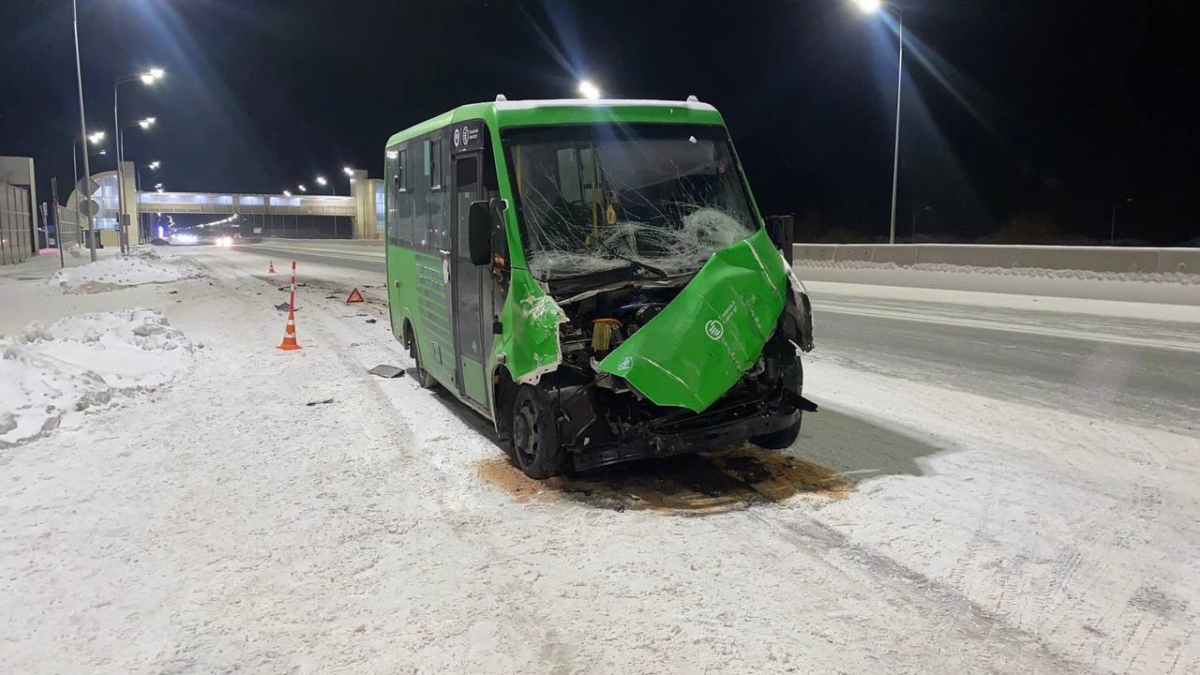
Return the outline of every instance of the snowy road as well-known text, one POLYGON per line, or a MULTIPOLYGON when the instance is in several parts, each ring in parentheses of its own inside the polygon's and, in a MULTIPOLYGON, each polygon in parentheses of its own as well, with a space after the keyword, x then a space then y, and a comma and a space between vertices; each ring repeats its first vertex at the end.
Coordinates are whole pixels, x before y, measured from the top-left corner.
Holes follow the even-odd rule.
POLYGON ((278 353, 282 274, 266 277, 266 257, 241 250, 183 250, 209 278, 84 296, 30 296, 9 314, 156 306, 197 345, 188 379, 141 402, 91 415, 88 424, 0 452, 0 661, 12 672, 700 673, 1132 673, 1150 675, 1200 673, 1200 442, 1184 377, 1194 369, 1196 318, 1185 308, 1166 318, 1159 308, 1035 299, 812 284, 820 312, 818 350, 807 363, 807 392, 823 406, 788 454, 750 453, 640 465, 581 480, 536 485, 508 466, 478 415, 405 379, 378 381, 363 372, 379 362, 411 366, 388 332, 378 250, 306 243, 257 249, 276 263, 300 259, 299 353, 278 353), (368 303, 349 308, 340 301, 353 285, 363 289, 368 303), (996 354, 1014 351, 1015 366, 996 354))

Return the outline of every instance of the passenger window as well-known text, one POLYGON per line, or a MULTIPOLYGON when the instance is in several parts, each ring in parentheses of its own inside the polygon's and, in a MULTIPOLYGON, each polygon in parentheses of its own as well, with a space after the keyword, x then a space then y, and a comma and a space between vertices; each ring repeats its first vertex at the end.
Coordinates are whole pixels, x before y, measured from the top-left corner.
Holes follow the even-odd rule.
POLYGON ((402 148, 399 152, 398 162, 397 183, 398 190, 402 192, 408 192, 407 159, 407 150, 402 148))
POLYGON ((582 204, 582 193, 580 168, 577 160, 578 156, 573 148, 562 148, 557 151, 559 191, 564 201, 571 204, 582 204))
POLYGON ((442 188, 442 143, 440 139, 435 139, 429 142, 429 174, 431 178, 430 187, 435 190, 442 188))

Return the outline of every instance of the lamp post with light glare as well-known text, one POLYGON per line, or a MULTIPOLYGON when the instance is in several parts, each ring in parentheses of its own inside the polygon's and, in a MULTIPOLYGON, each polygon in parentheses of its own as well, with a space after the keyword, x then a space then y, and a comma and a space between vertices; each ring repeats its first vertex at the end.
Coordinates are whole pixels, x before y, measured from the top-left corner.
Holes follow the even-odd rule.
MULTIPOLYGON (((84 195, 79 188, 79 181, 76 146, 83 146, 85 173, 90 169, 88 161, 90 154, 87 150, 87 142, 97 146, 105 137, 105 131, 98 131, 91 134, 75 137, 72 142, 73 175, 75 183, 76 199, 75 209, 76 227, 80 227, 79 206, 82 199, 90 199, 91 195, 84 195)), ((89 217, 89 240, 91 239, 90 214, 89 217)), ((102 149, 98 154, 107 154, 102 149)), ((95 254, 93 245, 91 254, 95 254)))
MULTIPOLYGON (((87 137, 86 122, 79 42, 77 0, 72 0, 73 29, 75 53, 80 119, 80 137, 87 137)), ((95 233, 92 216, 89 212, 87 217, 90 260, 94 263, 97 259, 95 233)), ((85 149, 83 161, 85 175, 90 181, 90 166, 87 154, 85 149)), ((85 195, 89 200, 91 195, 85 195)), ((77 213, 77 225, 78 223, 78 211, 77 213)), ((79 201, 77 196, 77 206, 79 201)))
MULTIPOLYGON (((144 239, 149 240, 152 233, 150 226, 146 224, 144 215, 139 210, 139 223, 144 239)), ((137 167, 136 172, 136 183, 135 187, 137 192, 141 193, 141 175, 142 167, 137 167)), ((156 160, 149 163, 146 167, 152 171, 157 171, 161 166, 161 162, 156 160)))
POLYGON ((885 11, 885 5, 894 9, 898 25, 899 42, 898 75, 896 95, 896 110, 893 176, 889 240, 889 244, 895 244, 897 211, 900 134, 901 110, 901 99, 903 75, 904 40, 904 26, 902 9, 898 6, 885 0, 852 0, 859 10, 868 15, 881 13, 885 11))
POLYGON ((584 98, 593 100, 601 98, 601 92, 597 86, 589 80, 580 80, 578 87, 578 91, 584 98))
MULTIPOLYGON (((129 247, 127 229, 125 222, 125 211, 123 181, 123 163, 124 159, 122 142, 123 138, 122 129, 119 116, 119 85, 140 80, 145 86, 150 86, 165 76, 165 71, 160 68, 152 68, 142 73, 119 77, 114 82, 113 88, 114 106, 114 122, 116 134, 118 190, 118 222, 120 229, 120 244, 122 253, 127 252, 129 247)), ((154 118, 148 118, 148 124, 142 124, 143 128, 147 128, 154 123, 154 118)))
MULTIPOLYGON (((328 186, 331 187, 332 195, 337 197, 335 181, 330 181, 321 175, 315 176, 315 181, 320 187, 324 187, 328 186)), ((338 217, 335 213, 334 218, 334 238, 338 239, 338 217)))

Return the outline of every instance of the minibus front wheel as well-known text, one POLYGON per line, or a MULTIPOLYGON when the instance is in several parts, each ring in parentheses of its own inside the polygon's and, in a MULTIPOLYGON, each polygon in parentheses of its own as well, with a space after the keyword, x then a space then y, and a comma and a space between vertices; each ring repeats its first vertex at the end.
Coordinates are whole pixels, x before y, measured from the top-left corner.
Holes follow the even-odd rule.
POLYGON ((520 469, 530 478, 545 479, 562 474, 566 468, 565 454, 560 446, 555 418, 547 395, 534 387, 524 384, 518 390, 512 409, 512 442, 513 455, 520 469))

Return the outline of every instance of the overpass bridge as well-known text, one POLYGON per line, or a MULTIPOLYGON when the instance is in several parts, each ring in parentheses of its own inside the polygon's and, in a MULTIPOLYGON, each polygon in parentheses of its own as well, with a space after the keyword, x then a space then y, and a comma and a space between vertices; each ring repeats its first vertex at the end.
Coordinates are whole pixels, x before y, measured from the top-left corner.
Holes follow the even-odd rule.
MULTIPOLYGON (((288 238, 332 238, 379 239, 383 237, 384 216, 383 181, 369 178, 366 171, 355 170, 350 178, 351 196, 218 193, 170 191, 139 191, 135 189, 136 179, 133 162, 124 162, 124 179, 126 210, 130 215, 130 231, 134 241, 150 239, 153 235, 153 223, 159 214, 215 216, 213 220, 236 215, 236 224, 245 235, 288 238)), ((99 208, 94 220, 102 245, 118 245, 117 195, 119 190, 116 170, 92 175, 99 188, 93 197, 99 208)), ((75 211, 80 195, 77 189, 68 196, 67 211, 75 211)))
POLYGON ((336 216, 352 218, 358 215, 355 196, 339 196, 311 195, 291 196, 252 194, 169 192, 137 192, 138 210, 143 213, 200 214, 227 215, 255 215, 336 216))

